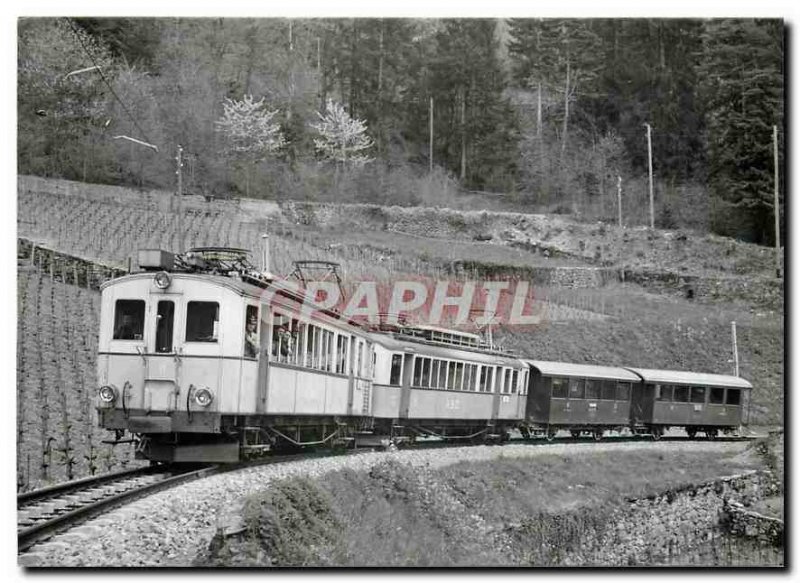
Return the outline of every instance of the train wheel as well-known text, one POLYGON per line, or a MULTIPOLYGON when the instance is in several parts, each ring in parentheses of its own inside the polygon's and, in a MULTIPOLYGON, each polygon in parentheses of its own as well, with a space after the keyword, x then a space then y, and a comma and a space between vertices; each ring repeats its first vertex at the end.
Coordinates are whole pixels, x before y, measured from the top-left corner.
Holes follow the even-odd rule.
POLYGON ((579 438, 580 437, 582 432, 579 430, 570 430, 571 437, 575 439, 579 438))
POLYGON ((707 438, 710 440, 714 440, 716 439, 718 435, 718 431, 715 429, 711 429, 706 431, 707 438))
POLYGON ((598 429, 593 432, 593 437, 595 441, 599 441, 603 439, 604 433, 603 429, 598 429))
POLYGON ((554 440, 556 433, 556 432, 552 430, 548 430, 546 433, 545 437, 548 442, 550 442, 554 440))
POLYGON ((662 429, 658 427, 654 427, 653 429, 652 427, 652 439, 655 441, 659 441, 661 438, 663 433, 662 429))
POLYGON ((686 431, 687 435, 689 439, 695 439, 695 438, 697 434, 697 430, 693 428, 687 428, 686 431))

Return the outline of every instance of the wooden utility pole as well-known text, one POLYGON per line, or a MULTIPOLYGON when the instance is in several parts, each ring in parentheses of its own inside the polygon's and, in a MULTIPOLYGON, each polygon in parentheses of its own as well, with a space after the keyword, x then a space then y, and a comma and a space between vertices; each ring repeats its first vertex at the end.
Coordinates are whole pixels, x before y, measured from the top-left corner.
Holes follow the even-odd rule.
POLYGON ((619 174, 617 177, 617 192, 618 214, 618 224, 621 230, 622 226, 623 228, 622 215, 622 179, 619 174))
POLYGON ((430 99, 429 126, 429 172, 432 173, 433 169, 433 149, 434 127, 434 100, 432 96, 430 99))
POLYGON ((781 278, 780 236, 780 223, 779 219, 780 215, 779 200, 779 163, 778 140, 778 130, 777 125, 773 125, 773 132, 774 168, 774 206, 775 228, 775 247, 776 277, 781 278))
POLYGON ((177 148, 177 153, 176 157, 177 167, 176 171, 177 179, 176 204, 177 212, 177 247, 178 245, 177 253, 183 253, 182 244, 183 239, 182 224, 182 202, 183 186, 182 173, 183 161, 182 159, 183 149, 180 143, 177 148))
POLYGON ((647 130, 648 156, 649 178, 649 192, 650 214, 650 228, 654 230, 654 204, 653 181, 652 151, 651 127, 649 123, 644 123, 647 130))
POLYGON ((461 95, 461 167, 460 178, 462 185, 465 180, 466 176, 466 140, 465 121, 466 99, 466 93, 462 88, 461 95))

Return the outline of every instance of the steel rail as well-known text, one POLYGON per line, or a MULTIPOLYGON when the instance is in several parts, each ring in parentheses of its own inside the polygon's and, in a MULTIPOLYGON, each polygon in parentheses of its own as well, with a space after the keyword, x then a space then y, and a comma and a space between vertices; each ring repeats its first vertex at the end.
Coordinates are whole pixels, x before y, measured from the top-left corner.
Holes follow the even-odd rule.
POLYGON ((18 552, 24 551, 37 543, 79 523, 121 505, 132 501, 143 496, 176 486, 181 483, 213 475, 221 470, 223 466, 210 466, 200 469, 178 474, 156 482, 138 487, 91 502, 73 510, 64 513, 18 532, 18 552))

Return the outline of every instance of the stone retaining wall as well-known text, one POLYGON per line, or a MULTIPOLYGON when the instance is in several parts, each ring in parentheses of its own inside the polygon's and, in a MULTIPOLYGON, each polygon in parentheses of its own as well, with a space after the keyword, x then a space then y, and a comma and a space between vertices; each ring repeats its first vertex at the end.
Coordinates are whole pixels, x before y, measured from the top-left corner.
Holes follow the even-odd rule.
MULTIPOLYGON (((777 487, 769 471, 755 471, 750 473, 718 479, 704 484, 684 487, 645 498, 629 500, 627 504, 609 511, 597 509, 597 515, 580 518, 565 516, 541 516, 538 520, 508 528, 520 538, 527 541, 531 549, 529 561, 532 565, 585 566, 616 566, 674 564, 678 557, 690 557, 699 548, 727 533, 726 527, 732 498, 745 505, 769 496, 777 487)), ((740 518, 738 524, 746 518, 740 518)))

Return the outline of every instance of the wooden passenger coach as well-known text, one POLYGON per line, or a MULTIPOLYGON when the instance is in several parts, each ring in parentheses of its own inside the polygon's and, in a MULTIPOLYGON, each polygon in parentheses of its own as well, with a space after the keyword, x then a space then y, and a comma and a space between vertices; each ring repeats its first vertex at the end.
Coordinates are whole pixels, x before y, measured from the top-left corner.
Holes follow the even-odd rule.
POLYGON ((739 377, 724 375, 663 370, 628 368, 640 378, 639 390, 634 392, 632 411, 632 421, 635 426, 643 429, 657 437, 672 427, 683 428, 691 438, 700 432, 711 438, 716 437, 720 431, 734 432, 743 421, 744 404, 748 398, 753 385, 739 377))
POLYGON ((553 438, 558 430, 568 430, 575 437, 587 432, 599 440, 606 430, 618 430, 629 426, 631 395, 640 378, 635 374, 623 368, 586 365, 546 361, 526 360, 531 371, 525 421, 533 432, 544 432, 549 439, 553 438))

